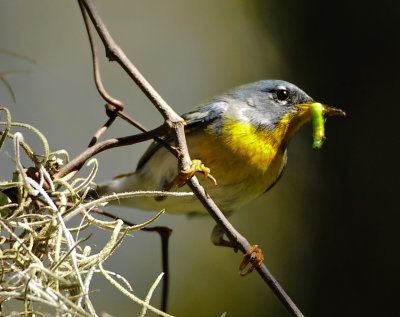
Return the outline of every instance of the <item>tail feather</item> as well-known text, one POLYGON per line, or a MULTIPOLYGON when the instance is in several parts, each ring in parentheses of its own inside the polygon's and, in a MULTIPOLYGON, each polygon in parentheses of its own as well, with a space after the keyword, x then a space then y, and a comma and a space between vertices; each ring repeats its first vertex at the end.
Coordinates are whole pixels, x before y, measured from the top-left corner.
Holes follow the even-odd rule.
POLYGON ((111 180, 100 184, 97 186, 96 191, 100 197, 100 195, 115 193, 132 191, 143 190, 140 186, 139 178, 136 173, 128 173, 130 174, 119 175, 111 180))
MULTIPOLYGON (((194 196, 178 197, 165 197, 165 199, 157 199, 153 196, 139 196, 134 198, 115 200, 110 204, 119 205, 144 210, 157 212, 164 208, 166 212, 178 214, 190 212, 204 213, 205 209, 201 205, 194 196)), ((146 182, 144 182, 143 175, 136 173, 132 173, 126 176, 113 179, 104 183, 100 184, 89 193, 89 196, 95 199, 108 194, 127 192, 150 190, 148 191, 161 190, 156 188, 151 188, 151 185, 146 182)), ((179 188, 178 191, 191 191, 185 185, 184 188, 179 188)))

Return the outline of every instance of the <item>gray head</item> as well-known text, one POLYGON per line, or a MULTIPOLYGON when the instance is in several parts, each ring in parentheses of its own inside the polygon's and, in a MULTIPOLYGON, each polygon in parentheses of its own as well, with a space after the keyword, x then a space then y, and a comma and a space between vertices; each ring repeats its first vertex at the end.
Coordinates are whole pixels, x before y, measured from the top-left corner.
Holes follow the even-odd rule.
POLYGON ((263 80, 240 86, 229 91, 223 95, 216 98, 220 101, 225 101, 230 105, 226 112, 233 116, 241 120, 252 122, 257 128, 271 128, 279 122, 282 117, 288 113, 296 113, 299 109, 296 105, 312 103, 314 100, 298 87, 288 82, 280 80, 263 80))
POLYGON ((304 117, 304 108, 298 105, 311 104, 314 100, 295 85, 281 80, 263 80, 237 87, 213 98, 193 111, 182 115, 190 126, 202 125, 205 122, 212 122, 217 133, 220 133, 225 121, 230 120, 239 121, 245 123, 249 123, 257 129, 262 130, 273 130, 285 115, 289 115, 288 119, 297 118, 302 120, 292 120, 294 131, 310 118, 307 114, 304 117))

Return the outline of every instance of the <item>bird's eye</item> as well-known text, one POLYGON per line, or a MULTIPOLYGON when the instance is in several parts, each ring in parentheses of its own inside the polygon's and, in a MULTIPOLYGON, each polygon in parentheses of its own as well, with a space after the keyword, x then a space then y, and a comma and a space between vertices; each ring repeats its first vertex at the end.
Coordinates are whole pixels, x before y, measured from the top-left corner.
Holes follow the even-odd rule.
POLYGON ((276 91, 276 96, 277 100, 282 102, 287 101, 289 97, 289 93, 286 89, 282 88, 281 88, 276 91))

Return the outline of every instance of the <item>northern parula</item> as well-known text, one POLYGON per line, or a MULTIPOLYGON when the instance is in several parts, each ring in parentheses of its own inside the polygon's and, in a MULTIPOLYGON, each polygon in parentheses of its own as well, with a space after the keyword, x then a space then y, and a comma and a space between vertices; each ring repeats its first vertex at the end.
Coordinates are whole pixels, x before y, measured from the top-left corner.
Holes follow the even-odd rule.
MULTIPOLYGON (((288 159, 286 149, 289 141, 303 124, 311 119, 310 105, 314 104, 313 99, 293 84, 280 80, 262 80, 235 88, 211 99, 194 110, 182 116, 186 122, 186 138, 191 158, 201 160, 202 166, 211 169, 211 174, 218 184, 202 178, 198 178, 206 190, 223 212, 228 213, 237 209, 268 191, 279 180, 288 159)), ((139 161, 136 171, 114 179, 100 186, 97 191, 101 193, 122 192, 140 190, 158 190, 191 191, 186 185, 179 187, 170 186, 177 175, 177 159, 161 145, 153 142, 139 161)), ((161 200, 153 197, 142 197, 120 200, 120 204, 146 210, 157 211, 163 208, 170 213, 203 213, 207 211, 193 195, 184 197, 165 197, 161 200)), ((324 116, 342 114, 341 110, 323 105, 324 116)))

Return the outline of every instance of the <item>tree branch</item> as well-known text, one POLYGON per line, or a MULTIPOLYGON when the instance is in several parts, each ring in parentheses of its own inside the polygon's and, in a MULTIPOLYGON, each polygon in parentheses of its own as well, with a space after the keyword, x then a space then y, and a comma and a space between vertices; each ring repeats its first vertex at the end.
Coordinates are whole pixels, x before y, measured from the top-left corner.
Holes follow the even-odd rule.
POLYGON ((98 143, 88 148, 83 152, 67 164, 58 172, 53 175, 53 179, 57 179, 62 178, 70 174, 70 173, 78 171, 88 159, 99 153, 112 148, 130 145, 148 140, 155 139, 157 140, 159 136, 166 134, 167 129, 165 125, 162 125, 157 128, 140 134, 130 136, 111 139, 106 140, 98 143))
MULTIPOLYGON (((154 105, 162 115, 171 131, 171 135, 175 136, 175 142, 179 150, 178 160, 180 169, 186 169, 191 162, 187 147, 184 130, 184 120, 178 115, 173 110, 163 99, 144 77, 127 57, 120 47, 114 41, 100 17, 92 1, 90 0, 79 0, 84 6, 89 16, 105 47, 107 57, 112 61, 116 61, 122 67, 154 105)), ((199 183, 195 176, 188 183, 194 193, 217 223, 219 225, 223 227, 229 239, 245 254, 251 248, 251 244, 233 227, 212 199, 208 196, 204 189, 199 183)), ((263 279, 269 286, 291 315, 299 317, 303 315, 269 271, 263 262, 257 271, 263 279)), ((87 150, 93 149, 93 155, 111 147, 136 143, 139 140, 150 138, 150 134, 144 133, 141 135, 104 141, 87 150)), ((77 163, 74 164, 81 166, 85 160, 78 157, 77 163)), ((58 174, 58 176, 69 174, 62 170, 58 174)))
POLYGON ((110 61, 116 61, 126 72, 149 99, 154 104, 166 121, 168 125, 183 124, 183 119, 173 111, 173 110, 163 99, 144 77, 128 58, 122 50, 116 43, 111 36, 108 30, 98 14, 97 10, 92 1, 81 0, 89 16, 106 50, 106 54, 110 61))

